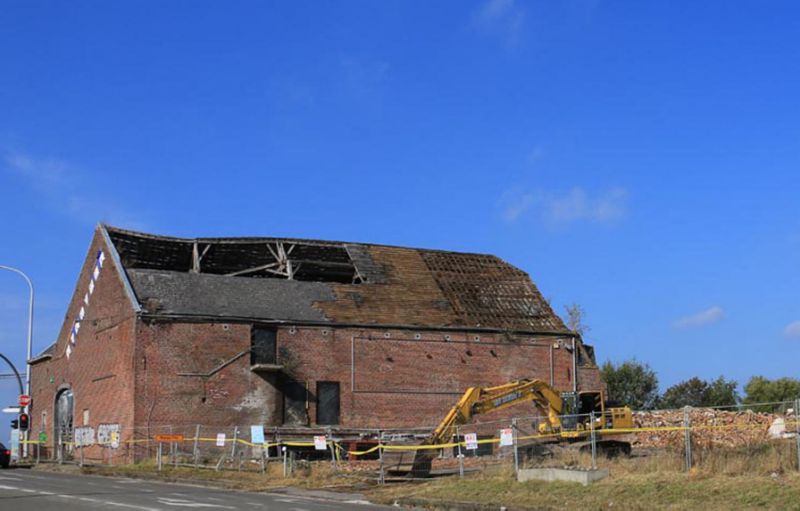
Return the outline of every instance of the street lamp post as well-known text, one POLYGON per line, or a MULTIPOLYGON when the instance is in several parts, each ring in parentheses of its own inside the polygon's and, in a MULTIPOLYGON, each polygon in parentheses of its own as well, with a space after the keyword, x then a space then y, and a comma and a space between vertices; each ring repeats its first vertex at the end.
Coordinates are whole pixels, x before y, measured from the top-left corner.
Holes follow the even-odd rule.
MULTIPOLYGON (((16 268, 4 265, 0 265, 0 269, 11 271, 21 276, 27 282, 29 289, 29 295, 28 318, 26 362, 25 393, 30 396, 30 383, 31 375, 30 360, 32 357, 32 340, 33 318, 34 294, 34 288, 31 279, 22 271, 16 268)), ((24 431, 23 457, 27 457, 28 449, 27 441, 29 432, 24 431)), ((24 413, 28 413, 28 406, 25 406, 24 413)))

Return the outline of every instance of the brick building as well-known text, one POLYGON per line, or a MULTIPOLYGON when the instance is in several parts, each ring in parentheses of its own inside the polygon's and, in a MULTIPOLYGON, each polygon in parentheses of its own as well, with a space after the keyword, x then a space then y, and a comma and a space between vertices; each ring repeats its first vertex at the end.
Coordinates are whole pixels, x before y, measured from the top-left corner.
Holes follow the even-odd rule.
POLYGON ((86 444, 140 438, 165 425, 199 424, 221 426, 261 424, 299 433, 322 427, 335 429, 420 427, 435 424, 467 386, 497 384, 524 377, 539 377, 564 390, 600 388, 601 382, 590 348, 574 337, 537 290, 527 274, 494 256, 355 243, 269 238, 182 239, 138 233, 99 224, 92 241, 57 341, 32 361, 32 433, 47 432, 49 446, 74 439, 86 444))

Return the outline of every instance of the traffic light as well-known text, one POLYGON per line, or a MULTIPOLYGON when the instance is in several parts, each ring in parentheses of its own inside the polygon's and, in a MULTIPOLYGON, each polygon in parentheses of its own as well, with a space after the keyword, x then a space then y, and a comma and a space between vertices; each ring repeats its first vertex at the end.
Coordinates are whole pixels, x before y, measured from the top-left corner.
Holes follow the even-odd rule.
POLYGON ((27 431, 29 428, 29 415, 26 413, 21 413, 18 418, 19 422, 19 430, 22 432, 27 431))
POLYGON ((11 429, 18 429, 19 425, 19 423, 18 419, 14 419, 12 420, 11 421, 11 429))

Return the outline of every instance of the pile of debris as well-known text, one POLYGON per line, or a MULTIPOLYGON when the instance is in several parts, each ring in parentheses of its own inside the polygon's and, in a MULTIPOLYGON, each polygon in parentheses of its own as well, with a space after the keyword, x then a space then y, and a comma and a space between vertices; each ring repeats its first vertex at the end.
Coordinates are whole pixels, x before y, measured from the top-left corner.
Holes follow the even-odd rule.
MULTIPOLYGON (((778 431, 786 422, 792 425, 789 429, 793 430, 794 417, 768 413, 758 413, 751 411, 728 411, 709 409, 690 409, 688 416, 691 429, 692 446, 700 448, 717 447, 736 447, 761 443, 773 438, 785 437, 789 432, 778 431)), ((634 416, 635 427, 645 431, 635 433, 632 440, 633 446, 651 448, 683 448, 685 440, 685 433, 683 429, 684 417, 684 410, 636 412, 634 416)))

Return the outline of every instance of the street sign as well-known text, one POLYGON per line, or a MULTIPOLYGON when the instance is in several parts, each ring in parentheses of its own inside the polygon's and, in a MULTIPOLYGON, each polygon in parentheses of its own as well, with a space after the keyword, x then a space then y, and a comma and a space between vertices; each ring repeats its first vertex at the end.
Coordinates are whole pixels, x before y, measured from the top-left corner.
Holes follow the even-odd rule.
POLYGON ((4 413, 10 413, 17 414, 21 413, 22 409, 22 407, 16 406, 10 406, 2 409, 3 414, 4 413))
POLYGON ((468 433, 464 435, 465 444, 466 450, 476 450, 478 447, 477 433, 468 433))
POLYGON ((184 435, 170 434, 165 434, 161 435, 155 435, 155 440, 158 442, 181 442, 185 439, 184 435))
POLYGON ((314 436, 314 442, 315 450, 327 450, 327 441, 326 436, 322 435, 320 436, 314 436))
POLYGON ((31 401, 31 397, 28 395, 24 395, 24 394, 19 396, 19 398, 18 402, 20 407, 28 407, 31 401))
POLYGON ((47 434, 43 431, 39 433, 38 438, 39 443, 46 443, 47 441, 47 434))

